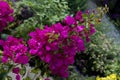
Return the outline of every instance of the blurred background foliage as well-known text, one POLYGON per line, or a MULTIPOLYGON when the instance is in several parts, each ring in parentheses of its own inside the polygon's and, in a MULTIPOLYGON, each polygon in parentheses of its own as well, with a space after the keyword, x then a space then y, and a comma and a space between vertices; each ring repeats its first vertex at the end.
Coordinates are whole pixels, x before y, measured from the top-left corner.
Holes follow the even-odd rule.
POLYGON ((70 8, 69 12, 72 14, 74 14, 78 11, 80 10, 84 11, 87 7, 87 0, 67 0, 69 8, 70 8))
POLYGON ((108 14, 114 24, 120 29, 120 22, 119 24, 120 20, 120 1, 118 0, 92 0, 97 3, 98 6, 105 6, 103 5, 107 4, 109 8, 109 10, 108 14))

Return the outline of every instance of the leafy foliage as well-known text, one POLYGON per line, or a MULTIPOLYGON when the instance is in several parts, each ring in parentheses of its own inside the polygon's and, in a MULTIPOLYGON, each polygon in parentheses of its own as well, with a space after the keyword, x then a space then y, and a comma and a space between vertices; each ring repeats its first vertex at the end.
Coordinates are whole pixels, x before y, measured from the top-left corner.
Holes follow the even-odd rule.
MULTIPOLYGON (((39 26, 38 22, 39 21, 35 20, 35 17, 31 17, 33 18, 30 18, 26 20, 24 20, 24 22, 17 27, 16 26, 15 30, 11 31, 11 35, 12 34, 17 37, 21 37, 25 39, 26 40, 29 38, 28 35, 29 32, 35 30, 36 27, 39 26)), ((43 26, 42 25, 42 27, 43 27, 43 26)))
POLYGON ((5 80, 7 78, 8 80, 9 76, 7 76, 8 74, 11 70, 13 66, 10 64, 5 64, 7 65, 0 64, 0 78, 1 80, 5 80))
POLYGON ((77 55, 76 64, 77 64, 77 68, 81 70, 79 71, 84 74, 95 75, 105 76, 111 74, 111 73, 115 73, 119 74, 119 71, 116 70, 119 69, 120 65, 119 67, 120 63, 118 62, 119 60, 119 52, 120 52, 118 47, 115 46, 115 44, 113 44, 110 40, 106 39, 105 35, 102 33, 100 32, 102 31, 97 31, 95 35, 91 37, 91 41, 89 45, 87 45, 87 51, 82 54, 77 55))
POLYGON ((44 26, 42 25, 47 25, 45 24, 49 25, 61 20, 69 13, 68 10, 69 9, 67 5, 68 3, 64 0, 43 0, 45 1, 41 0, 24 0, 16 2, 15 9, 15 13, 16 19, 15 23, 14 27, 15 25, 15 30, 12 31, 12 34, 18 37, 22 37, 26 39, 28 38, 27 35, 30 31, 34 30, 35 28, 39 26, 42 27, 44 26), (25 11, 26 6, 28 9, 25 11))
POLYGON ((116 28, 120 29, 120 20, 119 19, 115 21, 112 22, 118 27, 116 28))
POLYGON ((70 75, 67 80, 95 80, 95 76, 87 76, 86 74, 86 76, 82 74, 79 73, 75 67, 76 66, 71 66, 69 67, 70 71, 70 75))
POLYGON ((109 8, 109 12, 108 13, 109 17, 115 21, 115 25, 119 20, 120 22, 120 8, 119 10, 120 4, 119 0, 94 0, 98 5, 102 6, 106 4, 107 4, 109 8))
MULTIPOLYGON (((35 17, 39 19, 39 21, 43 24, 49 24, 47 23, 51 24, 57 22, 55 21, 59 21, 65 17, 68 13, 68 9, 67 2, 64 0, 59 1, 61 0, 43 0, 45 1, 41 0, 23 0, 19 2, 18 1, 16 5, 17 9, 16 7, 16 12, 19 12, 20 8, 24 6, 27 6, 31 8, 35 14, 35 17)), ((23 13, 22 15, 24 15, 23 13)))
POLYGON ((70 12, 74 14, 76 12, 79 10, 85 10, 87 7, 87 0, 66 0, 68 1, 68 5, 70 9, 70 12))
MULTIPOLYGON (((84 75, 88 74, 89 75, 97 75, 104 76, 108 75, 112 73, 116 73, 119 74, 119 70, 118 70, 120 66, 119 60, 118 56, 119 58, 120 56, 119 57, 120 49, 119 51, 120 47, 112 42, 111 40, 107 39, 108 38, 104 35, 106 34, 103 34, 103 29, 100 28, 102 28, 101 25, 97 24, 96 29, 97 30, 96 34, 91 37, 91 42, 87 45, 85 46, 87 46, 87 50, 86 51, 76 55, 76 60, 75 65, 77 65, 78 70, 79 68, 80 73, 84 74, 84 75)), ((98 13, 100 13, 102 11, 101 8, 98 8, 98 13)), ((107 10, 107 6, 106 9, 102 9, 105 10, 107 10)), ((105 24, 101 24, 104 26, 105 26, 105 24)), ((99 14, 102 15, 104 14, 99 14)), ((93 20, 95 20, 94 18, 93 20)))

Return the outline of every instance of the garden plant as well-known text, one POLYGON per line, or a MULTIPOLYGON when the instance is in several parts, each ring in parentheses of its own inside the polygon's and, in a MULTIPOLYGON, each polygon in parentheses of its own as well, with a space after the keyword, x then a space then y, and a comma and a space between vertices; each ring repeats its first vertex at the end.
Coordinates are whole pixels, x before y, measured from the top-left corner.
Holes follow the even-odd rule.
MULTIPOLYGON (((119 55, 119 50, 115 46, 110 40, 106 39, 105 35, 102 33, 100 25, 101 25, 103 15, 108 11, 107 5, 103 8, 101 7, 95 10, 90 10, 82 11, 77 9, 72 11, 72 6, 76 3, 71 4, 70 0, 19 0, 21 1, 15 0, 0 0, 0 80, 13 80, 13 78, 16 80, 96 80, 103 80, 101 76, 107 76, 106 78, 112 77, 111 80, 117 80, 117 76, 120 76, 119 68, 120 64, 119 55), (88 76, 85 79, 84 76, 88 76)), ((87 0, 84 0, 84 4, 86 4, 87 0)))

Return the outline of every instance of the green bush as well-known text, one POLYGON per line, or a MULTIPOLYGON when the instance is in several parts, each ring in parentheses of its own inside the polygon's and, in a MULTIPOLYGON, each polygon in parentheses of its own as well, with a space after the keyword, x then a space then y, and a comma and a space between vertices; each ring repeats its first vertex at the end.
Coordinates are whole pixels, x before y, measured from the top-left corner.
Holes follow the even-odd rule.
POLYGON ((68 5, 70 9, 70 12, 73 14, 77 12, 79 10, 85 10, 87 7, 87 0, 66 0, 68 1, 68 5))
POLYGON ((108 40, 105 35, 105 33, 104 35, 101 31, 97 31, 95 35, 91 37, 91 42, 87 45, 87 49, 86 52, 82 53, 77 55, 76 63, 77 67, 80 71, 81 72, 84 74, 95 75, 106 76, 112 73, 115 73, 120 74, 120 70, 119 72, 118 70, 120 67, 119 59, 120 55, 119 56, 120 51, 118 47, 117 45, 116 47, 116 45, 111 42, 113 41, 108 40))
POLYGON ((69 4, 64 0, 23 0, 16 2, 16 5, 14 6, 15 10, 15 16, 16 18, 15 25, 16 23, 15 28, 12 32, 12 34, 18 37, 22 37, 26 39, 28 38, 27 35, 30 31, 35 29, 37 27, 41 27, 41 28, 45 25, 47 24, 48 25, 55 23, 63 19, 64 17, 65 19, 65 16, 69 14, 69 10, 68 12, 69 9, 67 5, 69 4), (25 11, 23 10, 27 8, 27 9, 29 10, 25 11), (27 16, 29 18, 23 18, 27 16), (28 16, 29 15, 30 14, 34 14, 29 16, 28 16), (24 11, 23 13, 21 12, 24 11), (27 13, 28 15, 27 14, 26 16, 27 13))
POLYGON ((46 24, 51 24, 57 22, 55 21, 59 21, 63 19, 68 13, 68 8, 67 4, 69 4, 64 0, 23 0, 21 1, 20 1, 16 3, 16 8, 17 6, 16 12, 19 12, 19 9, 23 6, 27 6, 31 8, 32 10, 33 11, 34 11, 36 19, 37 17, 40 23, 41 22, 42 25, 43 23, 46 24))
POLYGON ((70 66, 69 70, 70 68, 70 75, 67 80, 95 80, 95 76, 89 76, 81 74, 80 74, 74 66, 70 66))

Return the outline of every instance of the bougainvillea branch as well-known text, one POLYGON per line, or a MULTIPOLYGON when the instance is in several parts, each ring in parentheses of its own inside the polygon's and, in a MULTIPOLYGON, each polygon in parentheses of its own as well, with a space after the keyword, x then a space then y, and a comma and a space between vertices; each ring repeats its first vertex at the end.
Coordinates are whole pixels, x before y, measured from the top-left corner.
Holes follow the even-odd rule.
MULTIPOLYGON (((50 70, 52 74, 57 75, 61 77, 67 78, 69 74, 68 71, 68 66, 74 63, 74 58, 76 54, 77 53, 85 50, 85 43, 86 41, 84 39, 85 37, 88 43, 88 38, 95 33, 95 29, 93 24, 90 24, 89 27, 86 27, 86 26, 82 24, 84 19, 83 19, 81 11, 80 11, 76 14, 75 18, 71 16, 66 16, 66 18, 61 22, 54 24, 50 26, 45 26, 44 29, 40 29, 38 28, 34 31, 29 33, 30 38, 27 43, 28 46, 26 46, 26 45, 22 39, 18 39, 12 36, 9 36, 6 41, 2 41, 1 39, 1 44, 3 48, 3 54, 2 61, 3 63, 7 63, 10 60, 14 62, 14 63, 23 64, 23 65, 28 63, 30 59, 29 58, 27 54, 29 53, 29 55, 34 56, 38 56, 40 59, 41 60, 48 65, 49 69, 50 70)), ((14 68, 13 71, 15 74, 17 71, 16 79, 20 80, 19 79, 19 75, 18 74, 19 70, 18 68, 14 68)))
POLYGON ((13 15, 14 10, 10 7, 8 3, 2 0, 0 0, 0 32, 6 27, 8 23, 12 22, 14 20, 13 15))
MULTIPOLYGON (((74 63, 74 58, 77 52, 78 53, 84 51, 85 51, 85 43, 90 41, 90 36, 92 36, 96 31, 94 26, 96 25, 87 19, 90 14, 88 13, 83 13, 80 11, 78 11, 75 16, 76 17, 69 16, 71 15, 66 16, 66 18, 60 22, 57 23, 50 26, 46 26, 42 29, 38 28, 34 31, 30 32, 28 36, 30 37, 28 41, 26 42, 21 38, 16 38, 12 36, 8 36, 8 38, 4 41, 5 40, 0 40, 0 45, 1 45, 3 49, 2 56, 2 63, 6 64, 10 62, 17 64, 26 65, 32 57, 36 56, 39 57, 39 60, 46 64, 51 74, 59 76, 65 78, 67 78, 69 75, 68 67, 74 63)), ((2 31, 4 27, 6 27, 8 23, 13 21, 13 16, 12 18, 13 11, 7 3, 3 1, 0 1, 0 31, 2 31)), ((17 74, 16 75, 16 79, 19 80, 20 80, 20 76, 19 71, 20 73, 20 68, 16 67, 13 68, 13 73, 17 74)))

